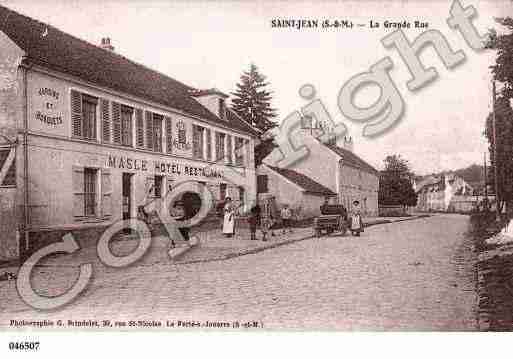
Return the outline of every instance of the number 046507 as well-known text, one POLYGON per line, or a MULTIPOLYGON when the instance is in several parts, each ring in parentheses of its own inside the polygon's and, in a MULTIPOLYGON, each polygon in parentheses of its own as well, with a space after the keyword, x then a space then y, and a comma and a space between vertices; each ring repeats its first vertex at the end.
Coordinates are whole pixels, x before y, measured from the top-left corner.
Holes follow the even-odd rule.
POLYGON ((9 350, 24 351, 35 351, 39 350, 40 342, 32 342, 27 341, 23 342, 9 342, 9 350))

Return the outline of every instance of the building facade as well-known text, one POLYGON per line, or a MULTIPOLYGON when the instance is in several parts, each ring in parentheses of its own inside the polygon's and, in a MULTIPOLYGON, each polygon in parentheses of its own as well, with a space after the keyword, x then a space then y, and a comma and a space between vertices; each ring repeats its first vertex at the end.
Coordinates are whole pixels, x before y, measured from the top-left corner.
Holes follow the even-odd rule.
POLYGON ((14 90, 9 92, 11 103, 6 103, 8 96, 2 97, 3 113, 2 126, 11 129, 9 143, 15 143, 15 184, 0 187, 3 199, 9 193, 14 204, 2 204, 2 217, 7 214, 16 219, 15 229, 10 228, 16 239, 1 239, 9 244, 0 257, 12 257, 24 249, 33 248, 33 241, 41 242, 54 231, 104 228, 122 219, 135 218, 139 208, 155 199, 162 198, 179 183, 189 181, 207 186, 218 202, 229 196, 241 205, 256 201, 256 179, 254 161, 255 132, 225 106, 226 95, 217 90, 197 90, 116 54, 108 39, 102 40, 102 46, 96 46, 73 37, 47 25, 0 7, 0 16, 7 19, 0 26, 3 54, 3 62, 11 65, 14 90))
MULTIPOLYGON (((305 156, 286 167, 310 178, 336 194, 329 199, 333 203, 343 204, 346 208, 350 208, 353 201, 359 200, 363 213, 368 216, 377 216, 378 210, 379 172, 352 151, 352 141, 342 138, 338 145, 334 143, 322 143, 319 138, 322 132, 303 128, 298 126, 288 135, 294 148, 300 148, 304 145, 307 150, 305 156)), ((283 156, 280 148, 275 148, 263 161, 265 165, 282 168, 283 156)))
POLYGON ((417 203, 416 210, 421 211, 465 212, 469 212, 478 203, 479 198, 473 195, 473 188, 464 180, 460 177, 450 173, 439 176, 430 176, 415 184, 415 190, 417 194, 417 203))
POLYGON ((257 187, 259 200, 264 200, 271 195, 274 199, 276 204, 280 209, 285 204, 289 205, 294 215, 297 219, 310 218, 320 215, 320 207, 324 202, 326 198, 336 197, 336 193, 303 174, 293 170, 274 167, 263 164, 257 171, 257 187))

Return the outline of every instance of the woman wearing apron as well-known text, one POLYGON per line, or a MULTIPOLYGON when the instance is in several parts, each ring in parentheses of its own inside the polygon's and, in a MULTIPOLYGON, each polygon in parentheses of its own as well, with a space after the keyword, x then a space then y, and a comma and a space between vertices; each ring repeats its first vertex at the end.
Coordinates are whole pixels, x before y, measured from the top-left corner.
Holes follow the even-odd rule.
POLYGON ((227 197, 225 201, 224 210, 223 230, 223 234, 228 237, 232 237, 235 233, 235 211, 230 197, 227 197))
POLYGON ((359 205, 359 201, 354 200, 356 201, 353 201, 353 207, 351 212, 350 221, 350 229, 353 236, 360 236, 360 232, 363 232, 364 229, 359 205))

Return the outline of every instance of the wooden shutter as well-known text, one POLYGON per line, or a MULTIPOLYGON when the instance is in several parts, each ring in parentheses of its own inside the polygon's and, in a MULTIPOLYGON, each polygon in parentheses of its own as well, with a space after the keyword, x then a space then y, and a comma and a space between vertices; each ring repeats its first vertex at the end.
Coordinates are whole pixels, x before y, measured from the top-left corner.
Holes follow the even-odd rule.
POLYGON ((100 107, 102 123, 102 141, 106 143, 112 142, 111 141, 111 132, 110 109, 110 103, 109 101, 105 99, 101 99, 100 102, 100 107))
POLYGON ((120 103, 112 102, 112 113, 113 135, 113 142, 117 144, 121 144, 121 107, 120 103))
POLYGON ((83 131, 82 126, 83 122, 82 118, 83 114, 82 113, 82 98, 81 93, 71 89, 71 96, 70 100, 71 108, 72 132, 72 135, 76 137, 83 137, 83 131))
POLYGON ((230 165, 232 162, 232 155, 233 151, 232 144, 232 137, 231 135, 227 135, 226 146, 227 148, 225 149, 226 155, 227 160, 230 165))
POLYGON ((172 121, 170 117, 165 117, 165 126, 166 146, 166 152, 168 153, 172 153, 172 141, 173 143, 172 134, 172 121))
POLYGON ((102 195, 101 199, 102 215, 105 216, 112 216, 112 192, 111 173, 109 169, 102 169, 101 174, 101 187, 102 195))
POLYGON ((193 157, 195 158, 199 158, 201 157, 200 150, 200 138, 199 140, 200 132, 199 128, 197 125, 193 125, 192 129, 193 135, 193 157))
POLYGON ((155 176, 148 176, 146 179, 146 195, 148 200, 151 200, 155 198, 155 176))
POLYGON ((206 129, 206 160, 210 161, 212 158, 212 136, 211 131, 210 129, 206 129))
POLYGON ((153 150, 153 116, 152 112, 148 111, 145 112, 146 120, 146 145, 148 149, 153 150))
POLYGON ((84 168, 82 167, 72 166, 72 177, 73 199, 73 217, 81 217, 85 215, 84 200, 84 168))
POLYGON ((139 148, 144 148, 144 127, 143 110, 141 109, 136 109, 136 146, 139 148))

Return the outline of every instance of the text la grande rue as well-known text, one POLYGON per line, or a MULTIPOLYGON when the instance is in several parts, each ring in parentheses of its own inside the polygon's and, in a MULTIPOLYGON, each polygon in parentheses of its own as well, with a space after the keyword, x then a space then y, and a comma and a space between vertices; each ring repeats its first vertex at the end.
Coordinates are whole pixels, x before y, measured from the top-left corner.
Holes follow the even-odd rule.
POLYGON ((387 29, 409 29, 414 28, 425 29, 429 27, 429 23, 418 20, 412 22, 404 20, 400 21, 389 21, 387 20, 381 23, 375 20, 370 20, 369 24, 370 28, 379 28, 383 27, 387 29))

